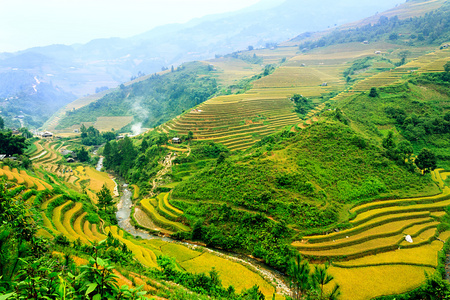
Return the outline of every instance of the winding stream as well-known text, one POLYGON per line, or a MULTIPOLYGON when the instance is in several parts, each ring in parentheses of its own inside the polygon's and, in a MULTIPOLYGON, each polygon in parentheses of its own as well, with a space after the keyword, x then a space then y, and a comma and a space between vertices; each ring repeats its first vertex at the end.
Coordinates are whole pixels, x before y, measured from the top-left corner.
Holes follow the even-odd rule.
MULTIPOLYGON (((167 237, 163 237, 152 235, 145 231, 134 227, 131 223, 131 213, 133 204, 131 199, 132 197, 132 193, 128 188, 128 184, 124 183, 122 186, 122 195, 118 204, 117 205, 117 209, 116 218, 118 222, 118 226, 122 229, 135 237, 139 237, 143 239, 160 239, 164 241, 183 245, 191 249, 202 247, 205 251, 225 259, 245 265, 246 267, 260 275, 267 281, 270 283, 276 282, 276 292, 281 294, 290 295, 290 289, 284 282, 282 274, 280 272, 268 268, 259 262, 246 256, 215 250, 189 243, 177 241, 167 237)), ((99 172, 103 166, 103 157, 100 157, 96 168, 99 172)))

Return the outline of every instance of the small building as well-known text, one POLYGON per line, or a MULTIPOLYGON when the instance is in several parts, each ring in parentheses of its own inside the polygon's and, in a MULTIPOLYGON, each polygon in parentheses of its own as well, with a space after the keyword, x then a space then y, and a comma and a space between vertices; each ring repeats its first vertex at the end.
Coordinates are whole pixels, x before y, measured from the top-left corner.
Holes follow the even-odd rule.
POLYGON ((374 53, 378 55, 381 54, 381 51, 375 51, 374 53))
POLYGON ((74 153, 73 151, 65 149, 66 148, 62 148, 60 151, 60 152, 63 156, 70 155, 72 156, 74 153))
POLYGON ((74 129, 73 132, 75 133, 79 133, 79 129, 74 129))
POLYGON ((47 131, 46 131, 40 135, 44 138, 51 137, 53 137, 53 134, 51 132, 47 131))
POLYGON ((172 143, 175 144, 181 144, 181 142, 182 142, 180 138, 176 137, 175 137, 172 139, 172 143))
POLYGON ((119 140, 124 139, 124 135, 120 135, 116 137, 116 140, 119 140))
POLYGON ((325 82, 320 85, 322 86, 328 86, 327 82, 325 82))
POLYGON ((71 158, 67 158, 66 161, 68 163, 74 163, 75 161, 75 159, 70 157, 71 158))
POLYGON ((6 154, 0 154, 0 161, 3 161, 4 158, 6 158, 6 154))
POLYGON ((369 42, 370 41, 366 40, 361 43, 363 44, 369 44, 369 42))

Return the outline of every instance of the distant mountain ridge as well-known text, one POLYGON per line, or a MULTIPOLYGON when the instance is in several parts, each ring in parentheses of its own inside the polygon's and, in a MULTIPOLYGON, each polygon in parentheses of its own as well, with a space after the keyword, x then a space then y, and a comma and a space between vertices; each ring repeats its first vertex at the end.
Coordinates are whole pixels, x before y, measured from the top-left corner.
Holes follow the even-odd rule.
POLYGON ((28 72, 32 77, 37 76, 41 82, 58 87, 60 91, 80 97, 93 93, 99 87, 115 87, 140 73, 152 74, 166 67, 177 66, 184 62, 209 59, 218 54, 223 55, 252 46, 256 48, 284 41, 302 32, 321 30, 341 24, 358 20, 394 6, 399 0, 383 0, 372 3, 358 3, 353 0, 343 0, 337 1, 325 0, 318 4, 310 1, 279 0, 275 1, 265 1, 236 12, 208 16, 193 20, 185 24, 171 24, 156 28, 131 38, 109 38, 93 40, 85 44, 67 45, 54 45, 29 49, 15 53, 0 53, 0 74, 14 70, 28 72))

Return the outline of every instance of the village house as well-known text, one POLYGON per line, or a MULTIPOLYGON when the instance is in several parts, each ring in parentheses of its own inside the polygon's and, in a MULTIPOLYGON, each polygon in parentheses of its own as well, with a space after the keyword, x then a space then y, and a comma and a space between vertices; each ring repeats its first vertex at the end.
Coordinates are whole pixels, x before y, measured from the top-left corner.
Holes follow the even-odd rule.
POLYGON ((49 132, 50 131, 46 131, 40 135, 44 138, 51 137, 53 137, 53 133, 49 132))

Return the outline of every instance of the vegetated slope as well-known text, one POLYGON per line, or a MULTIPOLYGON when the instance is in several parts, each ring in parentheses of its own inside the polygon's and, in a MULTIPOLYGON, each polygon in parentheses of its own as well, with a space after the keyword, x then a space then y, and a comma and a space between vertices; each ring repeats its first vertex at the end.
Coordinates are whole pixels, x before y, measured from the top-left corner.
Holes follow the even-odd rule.
POLYGON ((174 203, 184 211, 184 217, 191 221, 193 227, 198 219, 203 220, 204 226, 198 238, 220 247, 242 249, 266 260, 277 267, 284 267, 286 262, 283 246, 297 231, 304 233, 321 232, 328 230, 347 220, 346 208, 353 204, 379 198, 404 196, 414 194, 438 193, 438 189, 431 186, 430 179, 411 172, 385 157, 378 145, 374 144, 347 126, 335 121, 327 120, 315 124, 297 133, 287 132, 265 138, 243 155, 231 157, 220 163, 213 161, 200 172, 175 186, 173 194, 174 203), (254 223, 245 221, 247 218, 258 220, 254 223))
MULTIPOLYGON (((0 167, 0 180, 2 184, 1 198, 6 203, 14 203, 16 215, 22 207, 26 211, 27 221, 22 223, 33 227, 33 232, 49 247, 38 252, 22 253, 15 251, 7 239, 2 252, 8 253, 10 260, 5 264, 14 264, 17 252, 20 258, 29 261, 44 258, 53 263, 52 251, 71 252, 66 256, 77 261, 92 254, 93 246, 102 241, 102 246, 97 248, 96 253, 103 259, 107 259, 118 267, 113 271, 119 275, 118 284, 125 278, 127 285, 137 287, 140 281, 135 281, 133 277, 141 277, 146 272, 144 289, 152 295, 168 296, 181 293, 173 286, 161 283, 160 271, 157 256, 164 256, 176 272, 180 272, 179 277, 194 276, 193 273, 209 272, 214 265, 221 283, 216 282, 215 288, 223 287, 222 294, 228 286, 233 286, 233 292, 227 291, 227 296, 219 295, 217 290, 208 292, 196 289, 199 283, 187 283, 175 278, 173 272, 165 280, 174 281, 192 290, 191 294, 201 293, 195 298, 202 299, 201 294, 215 295, 219 298, 235 298, 240 293, 257 285, 262 293, 267 297, 271 297, 277 291, 268 281, 259 274, 235 262, 207 252, 195 251, 185 246, 156 239, 148 241, 137 240, 112 224, 110 219, 103 219, 108 214, 94 205, 97 201, 91 193, 79 193, 71 188, 77 186, 87 191, 94 188, 93 180, 100 187, 106 183, 111 190, 110 180, 106 173, 94 174, 85 166, 78 166, 75 172, 67 172, 67 166, 59 166, 60 169, 66 169, 66 173, 58 170, 53 174, 43 170, 53 168, 53 159, 47 159, 43 155, 33 173, 11 169, 7 166, 0 167), (80 177, 73 185, 66 181, 69 173, 80 177), (230 270, 237 270, 243 276, 237 277, 230 270), (8 198, 4 197, 3 190, 5 186, 8 198), (189 262, 195 258, 195 265, 189 262), (15 196, 11 202, 9 195, 15 196), (41 175, 43 179, 36 178, 41 175), (151 281, 152 287, 148 286, 151 281)), ((50 145, 47 141, 42 147, 48 151, 62 145, 57 143, 50 145)), ((43 271, 38 275, 44 280, 52 276, 43 271)), ((35 155, 42 150, 36 146, 35 155)), ((4 234, 4 225, 0 228, 4 234)), ((2 266, 6 260, 2 258, 2 266)), ((71 262, 67 260, 66 266, 71 262)), ((16 228, 11 228, 10 233, 16 228)), ((73 268, 71 272, 76 272, 73 268)), ((17 290, 22 293, 22 289, 17 290)))
POLYGON ((448 1, 442 0, 434 0, 428 1, 419 0, 417 1, 409 1, 392 9, 354 23, 349 23, 332 30, 319 32, 302 34, 288 42, 281 44, 286 46, 299 45, 301 50, 311 49, 317 46, 320 47, 337 43, 358 42, 366 41, 371 42, 382 40, 388 40, 411 45, 420 45, 425 43, 438 43, 444 41, 446 36, 448 37, 447 15, 449 6, 448 1))
MULTIPOLYGON (((377 97, 371 97, 366 93, 355 95, 343 100, 338 103, 346 115, 357 122, 355 126, 373 135, 381 137, 389 130, 396 132, 400 141, 405 139, 411 142, 418 154, 420 148, 430 148, 438 157, 438 165, 444 168, 450 168, 450 134, 450 108, 448 104, 450 99, 449 78, 448 72, 441 73, 413 75, 405 82, 392 86, 378 88, 379 93, 377 97)), ((450 61, 450 57, 446 58, 450 61)))
POLYGON ((59 120, 59 124, 55 129, 63 129, 82 122, 92 122, 96 121, 98 117, 113 116, 134 116, 135 123, 140 123, 145 127, 152 127, 170 119, 179 114, 184 110, 199 104, 207 99, 217 91, 217 83, 210 73, 208 65, 201 63, 188 63, 173 72, 161 75, 154 75, 145 80, 126 86, 122 85, 120 89, 106 95, 101 99, 80 108, 67 111, 65 117, 59 120))

